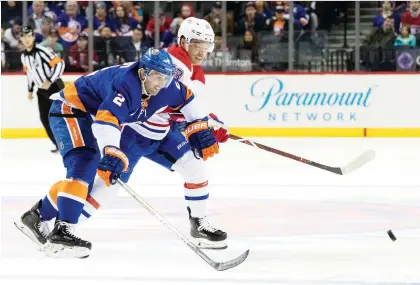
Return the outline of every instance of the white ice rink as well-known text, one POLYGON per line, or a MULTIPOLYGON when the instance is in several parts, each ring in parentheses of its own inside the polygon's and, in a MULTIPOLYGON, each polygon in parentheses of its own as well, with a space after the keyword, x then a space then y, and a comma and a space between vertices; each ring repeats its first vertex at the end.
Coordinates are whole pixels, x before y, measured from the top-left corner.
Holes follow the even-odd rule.
MULTIPOLYGON (((136 202, 124 193, 108 208, 101 211, 79 230, 77 234, 93 242, 92 255, 86 260, 49 259, 36 249, 33 243, 14 227, 13 221, 45 194, 51 184, 65 177, 60 155, 49 154, 50 144, 45 140, 2 140, 0 161, 1 235, 0 284, 73 284, 137 284, 241 284, 263 285, 268 284, 295 285, 310 284, 323 285, 384 284, 420 284, 420 140, 413 139, 255 139, 272 146, 326 164, 342 166, 370 147, 376 151, 376 159, 348 176, 339 176, 232 141, 222 146, 220 155, 211 161, 212 179, 210 213, 214 224, 229 233, 229 247, 226 251, 206 252, 217 260, 231 259, 247 249, 251 250, 249 257, 242 265, 222 273, 213 270, 136 202), (385 233, 392 228, 398 239, 393 243, 385 233)), ((129 184, 164 216, 184 233, 188 234, 189 224, 183 198, 182 179, 144 159, 138 166, 129 184)))

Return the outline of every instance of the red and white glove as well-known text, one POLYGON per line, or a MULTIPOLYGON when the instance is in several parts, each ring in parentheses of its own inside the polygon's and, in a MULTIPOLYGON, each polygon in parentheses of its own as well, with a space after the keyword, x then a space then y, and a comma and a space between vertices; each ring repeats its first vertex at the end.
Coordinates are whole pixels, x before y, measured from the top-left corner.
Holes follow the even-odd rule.
POLYGON ((229 138, 229 133, 227 129, 225 128, 224 123, 220 120, 218 118, 215 114, 211 113, 209 115, 210 120, 209 118, 208 124, 210 128, 218 143, 222 143, 226 142, 229 138))

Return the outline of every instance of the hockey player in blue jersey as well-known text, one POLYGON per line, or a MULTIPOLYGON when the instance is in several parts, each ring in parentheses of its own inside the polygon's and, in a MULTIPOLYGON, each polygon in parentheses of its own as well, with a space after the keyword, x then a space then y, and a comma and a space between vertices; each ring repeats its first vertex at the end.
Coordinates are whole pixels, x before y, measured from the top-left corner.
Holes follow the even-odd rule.
MULTIPOLYGON (((179 169, 180 174, 187 172, 192 180, 197 179, 201 181, 203 177, 194 177, 193 169, 185 170, 182 166, 195 157, 189 147, 199 157, 206 159, 218 153, 218 145, 209 128, 209 121, 194 100, 193 94, 187 87, 172 79, 173 67, 172 61, 165 51, 149 49, 138 63, 128 64, 104 69, 80 78, 53 96, 54 102, 50 112, 50 123, 59 147, 67 171, 66 180, 60 181, 53 185, 49 193, 30 210, 23 214, 20 221, 16 223, 17 227, 40 245, 45 245, 49 255, 68 250, 73 257, 86 257, 90 254, 91 243, 74 235, 74 225, 78 223, 80 214, 89 217, 89 207, 98 208, 99 204, 90 193, 94 190, 115 185, 114 178, 121 176, 126 182, 139 158, 145 156, 168 168, 179 169), (165 111, 173 110, 179 107, 190 123, 187 132, 188 144, 181 134, 175 135, 165 128, 165 111), (142 141, 132 141, 131 128, 142 128, 146 139, 142 141), (54 229, 50 233, 46 222, 56 218, 54 229), (100 179, 93 184, 96 172, 100 179), (121 125, 125 129, 121 136, 121 125), (161 116, 161 124, 157 121, 161 116)), ((199 212, 201 208, 192 203, 189 207, 190 217, 197 231, 205 227, 214 232, 203 218, 193 218, 191 214, 203 215, 199 212)), ((203 191, 196 191, 189 196, 190 200, 198 203, 209 195, 203 191)), ((219 239, 226 239, 226 233, 218 230, 219 239)), ((198 183, 191 183, 191 188, 195 189, 198 183)), ((103 194, 108 191, 96 191, 103 194)), ((202 181, 203 186, 208 181, 202 181)))

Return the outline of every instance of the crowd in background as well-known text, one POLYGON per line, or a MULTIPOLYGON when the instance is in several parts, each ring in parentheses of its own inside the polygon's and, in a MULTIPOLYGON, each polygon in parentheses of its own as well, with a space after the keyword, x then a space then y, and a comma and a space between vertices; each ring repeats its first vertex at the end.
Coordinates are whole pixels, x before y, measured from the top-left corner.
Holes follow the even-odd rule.
MULTIPOLYGON (((160 2, 159 23, 155 23, 154 14, 154 2, 132 1, 95 1, 93 15, 94 41, 93 64, 96 69, 115 64, 137 60, 146 49, 155 45, 155 25, 159 24, 159 47, 164 48, 176 42, 178 28, 185 18, 192 16, 206 19, 212 26, 215 33, 215 50, 203 65, 209 70, 219 70, 217 63, 221 61, 226 52, 228 61, 238 59, 244 62, 248 61, 252 63, 251 70, 266 70, 273 66, 272 62, 283 56, 278 53, 286 50, 281 48, 287 46, 290 13, 293 13, 293 25, 295 32, 292 39, 297 43, 309 43, 310 51, 315 53, 316 48, 325 48, 325 43, 316 31, 328 32, 345 20, 349 7, 354 7, 354 2, 346 1, 293 1, 293 12, 289 8, 289 3, 284 1, 260 1, 250 2, 228 1, 226 17, 222 18, 222 2, 172 2, 160 2), (226 50, 222 50, 222 24, 226 20, 228 40, 226 44, 226 50)), ((64 58, 66 62, 66 71, 85 72, 88 68, 88 1, 28 1, 28 24, 34 27, 36 34, 36 42, 49 47, 64 58)), ((420 10, 418 1, 402 2, 377 2, 383 7, 382 12, 373 19, 372 32, 363 43, 362 48, 374 49, 395 46, 417 47, 420 43, 420 10)), ((2 70, 21 70, 19 53, 24 49, 19 40, 22 27, 22 2, 12 1, 1 1, 2 19, 2 70)), ((282 66, 275 66, 274 69, 281 70, 282 66)))
POLYGON ((366 38, 361 48, 362 60, 363 64, 370 70, 395 70, 395 66, 403 68, 411 61, 414 65, 415 58, 420 56, 419 48, 411 54, 407 52, 407 48, 415 48, 420 46, 420 1, 399 2, 381 1, 382 10, 380 14, 376 15, 373 21, 373 30, 366 38), (398 52, 401 47, 403 52, 398 52))

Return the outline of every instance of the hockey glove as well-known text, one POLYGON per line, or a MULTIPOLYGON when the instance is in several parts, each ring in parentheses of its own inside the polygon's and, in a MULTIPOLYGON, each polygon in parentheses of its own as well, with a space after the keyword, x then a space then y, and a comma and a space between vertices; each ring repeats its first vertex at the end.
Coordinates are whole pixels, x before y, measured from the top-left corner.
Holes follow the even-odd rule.
POLYGON ((185 134, 186 138, 189 142, 194 154, 198 158, 203 158, 203 160, 207 160, 209 157, 213 157, 214 155, 219 153, 219 147, 216 139, 213 134, 209 129, 207 118, 206 119, 194 121, 188 124, 185 130, 185 134))
POLYGON ((129 163, 127 156, 118 148, 113 146, 105 146, 103 152, 104 154, 102 158, 99 163, 97 171, 98 176, 105 181, 106 185, 109 186, 116 183, 115 179, 120 177, 123 172, 127 172, 129 163))
POLYGON ((212 132, 216 139, 218 143, 222 143, 226 142, 229 138, 229 134, 227 129, 225 128, 224 123, 220 120, 218 118, 215 114, 211 113, 210 112, 209 117, 213 120, 214 120, 216 124, 210 120, 209 121, 209 125, 212 131, 212 132))

